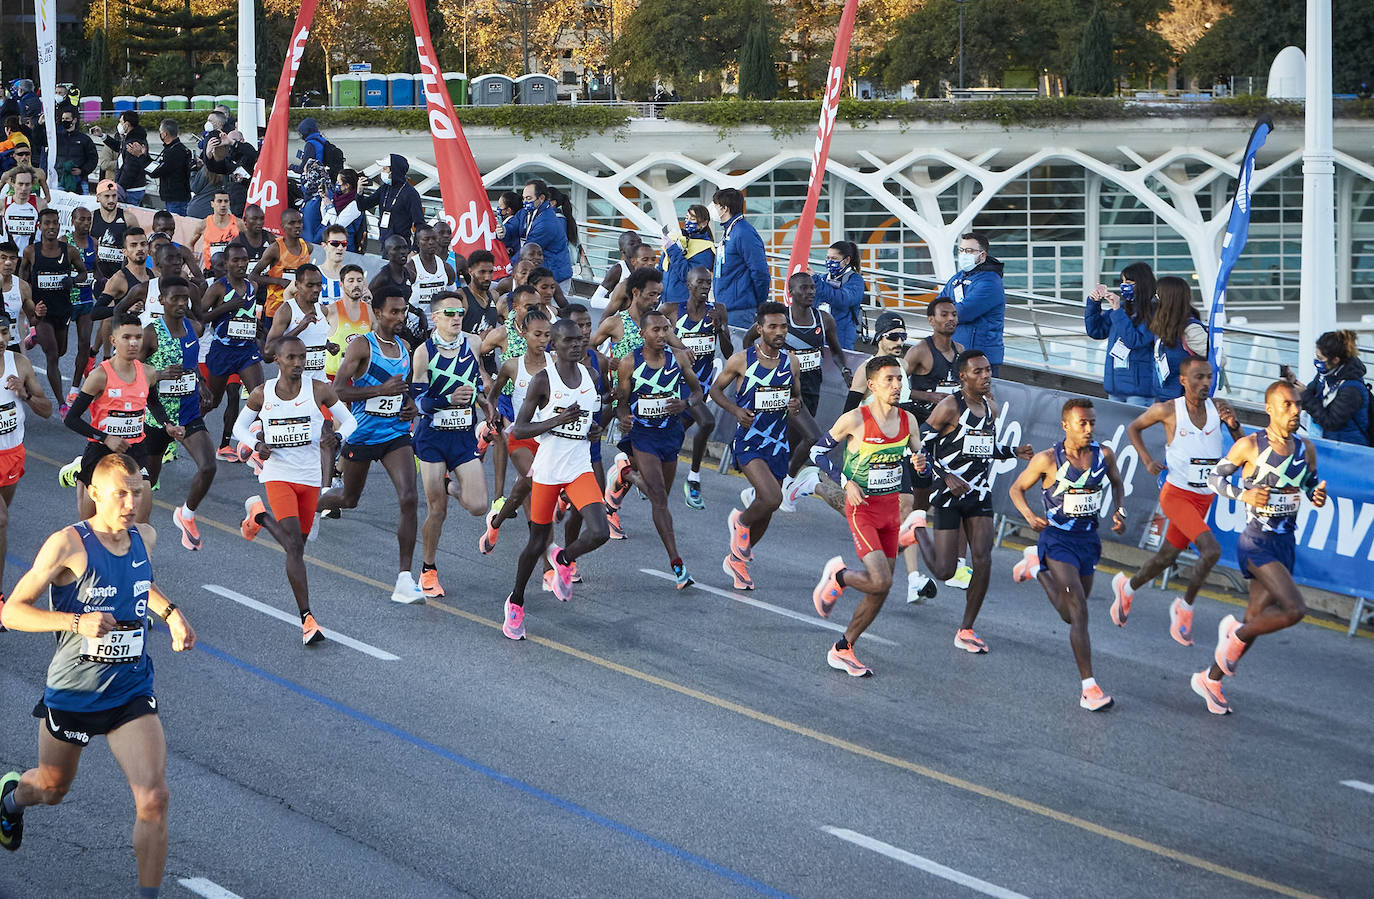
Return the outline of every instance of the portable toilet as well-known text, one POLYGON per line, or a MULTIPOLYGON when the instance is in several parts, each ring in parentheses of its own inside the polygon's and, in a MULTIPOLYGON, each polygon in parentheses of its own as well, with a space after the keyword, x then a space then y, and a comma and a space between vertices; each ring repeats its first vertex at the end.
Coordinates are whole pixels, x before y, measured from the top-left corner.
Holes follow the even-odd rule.
POLYGON ((424 85, 424 76, 420 74, 413 75, 414 97, 414 102, 417 107, 423 107, 427 106, 427 100, 426 91, 424 85))
POLYGON ((367 107, 385 107, 387 103, 387 94, 388 82, 386 74, 376 73, 365 73, 363 77, 363 105, 367 107))
POLYGON ((356 73, 347 73, 341 77, 339 84, 339 97, 336 105, 346 108, 356 108, 362 106, 362 90, 363 84, 361 76, 356 73))
POLYGON ((138 96, 136 103, 136 109, 141 113, 156 112, 162 110, 162 97, 156 95, 147 94, 138 96))
POLYGON ((189 109, 189 103, 188 98, 184 95, 171 95, 162 97, 164 110, 172 110, 183 111, 189 109))
POLYGON ((122 112, 136 109, 137 98, 130 95, 118 95, 113 98, 113 108, 116 115, 122 112))
POLYGON ((485 74, 472 80, 473 106, 497 106, 509 104, 514 101, 514 92, 515 84, 514 80, 502 74, 485 74))
POLYGON ((557 81, 549 75, 540 73, 530 73, 515 80, 518 90, 518 101, 523 105, 540 105, 557 103, 557 81))
POLYGON ((191 97, 191 108, 197 110, 203 110, 208 111, 212 110, 215 104, 215 99, 213 95, 195 95, 191 97))
POLYGON ((329 105, 333 107, 339 107, 343 105, 342 100, 342 85, 345 80, 349 78, 349 73, 334 74, 331 79, 329 105))
POLYGON ((451 101, 455 107, 467 106, 469 98, 469 83, 466 73, 446 72, 443 76, 451 101))
POLYGON ((415 107, 415 84, 414 75, 407 73, 393 73, 385 76, 387 80, 389 91, 389 105, 395 107, 415 107))
POLYGON ((225 106, 233 112, 237 112, 238 106, 238 98, 237 94, 224 94, 215 96, 216 105, 221 105, 225 106))
POLYGON ((98 120, 101 116, 101 112, 104 101, 102 97, 90 95, 83 95, 80 100, 80 113, 82 122, 92 122, 98 120))

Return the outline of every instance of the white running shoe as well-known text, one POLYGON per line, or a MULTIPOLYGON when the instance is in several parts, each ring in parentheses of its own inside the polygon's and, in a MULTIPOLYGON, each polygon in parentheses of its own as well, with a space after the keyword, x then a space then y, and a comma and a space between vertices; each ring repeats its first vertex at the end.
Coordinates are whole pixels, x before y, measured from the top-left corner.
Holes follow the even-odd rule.
POLYGON ((756 490, 751 486, 748 486, 741 490, 739 496, 741 503, 741 510, 746 509, 754 502, 756 490))
POLYGON ((404 604, 413 604, 423 602, 424 594, 409 571, 399 573, 391 598, 393 602, 404 604))
POLYGON ((784 478, 781 487, 781 499, 779 509, 781 511, 791 513, 796 511, 796 503, 795 480, 789 475, 784 478))
POLYGON ((933 579, 921 572, 908 573, 907 584, 907 593, 906 600, 908 604, 918 604, 935 596, 937 591, 936 583, 933 579))

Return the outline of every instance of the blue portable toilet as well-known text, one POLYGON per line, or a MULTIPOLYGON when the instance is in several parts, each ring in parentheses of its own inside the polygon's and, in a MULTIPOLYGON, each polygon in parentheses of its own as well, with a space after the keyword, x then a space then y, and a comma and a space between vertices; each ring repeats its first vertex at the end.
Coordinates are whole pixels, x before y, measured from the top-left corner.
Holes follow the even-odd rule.
POLYGON ((415 103, 415 87, 414 76, 408 73, 393 73, 386 76, 389 88, 389 105, 395 107, 413 107, 415 103))
POLYGON ((472 105, 477 106, 497 106, 509 104, 515 101, 515 81, 507 76, 493 73, 479 76, 471 81, 472 97, 472 105))
POLYGON ((364 77, 363 85, 364 89, 364 107, 386 107, 388 100, 388 83, 386 74, 376 73, 367 73, 364 77))
POLYGON ((424 76, 419 73, 413 76, 415 106, 422 107, 427 106, 427 98, 424 86, 424 76))
POLYGON ((113 96, 113 108, 116 115, 122 112, 136 109, 137 100, 136 96, 126 95, 113 96))
POLYGON ((149 94, 138 96, 136 103, 137 110, 141 113, 145 113, 161 111, 162 107, 162 97, 149 94))

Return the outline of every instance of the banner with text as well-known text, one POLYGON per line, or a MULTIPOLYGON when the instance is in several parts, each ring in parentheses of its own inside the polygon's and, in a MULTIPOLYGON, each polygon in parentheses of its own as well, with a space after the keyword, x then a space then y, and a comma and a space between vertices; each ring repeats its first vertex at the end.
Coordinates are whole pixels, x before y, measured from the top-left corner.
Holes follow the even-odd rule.
MULTIPOLYGON (((318 0, 303 0, 295 23, 267 125, 265 136, 247 193, 247 204, 259 206, 264 211, 265 229, 279 236, 281 232, 280 217, 287 204, 287 159, 290 97, 318 0)), ((252 141, 253 135, 246 135, 246 139, 252 141)))
POLYGON ((56 167, 57 146, 55 104, 56 70, 56 31, 57 25, 56 0, 37 0, 35 12, 38 57, 39 83, 47 142, 47 182, 50 187, 56 187, 59 183, 56 167))

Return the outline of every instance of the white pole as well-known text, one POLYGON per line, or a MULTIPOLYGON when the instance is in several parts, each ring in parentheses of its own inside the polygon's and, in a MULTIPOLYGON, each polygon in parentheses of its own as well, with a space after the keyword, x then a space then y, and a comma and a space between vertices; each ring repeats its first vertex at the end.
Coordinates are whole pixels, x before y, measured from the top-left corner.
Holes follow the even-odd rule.
POLYGON ((240 131, 244 134, 246 140, 256 147, 259 123, 258 118, 256 76, 256 62, 255 7, 254 0, 238 0, 238 44, 239 48, 238 71, 239 78, 237 119, 240 131))
POLYGON ((1332 23, 1331 0, 1307 0, 1306 91, 1301 275, 1298 361, 1303 382, 1310 380, 1315 374, 1312 363, 1315 340, 1322 333, 1336 326, 1336 262, 1334 224, 1334 164, 1332 110, 1332 23))

